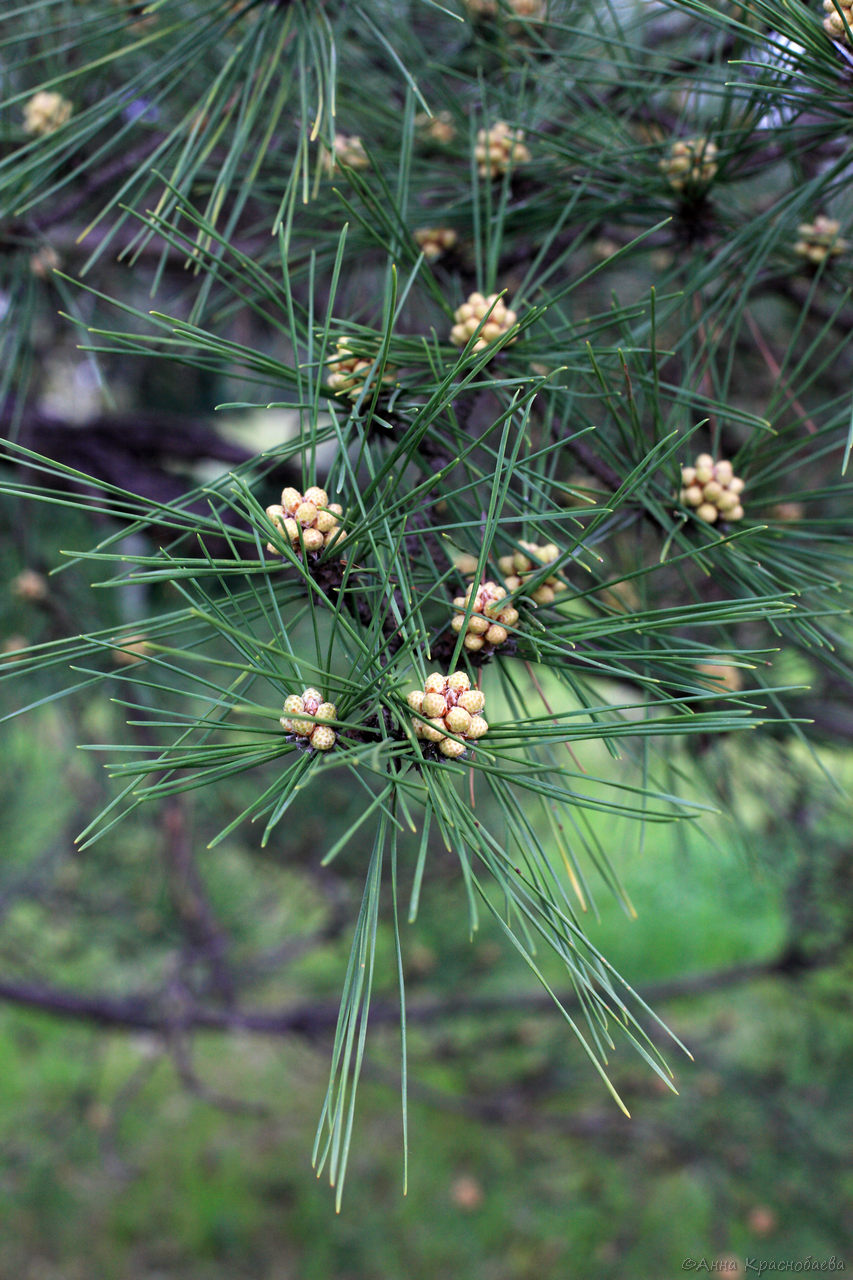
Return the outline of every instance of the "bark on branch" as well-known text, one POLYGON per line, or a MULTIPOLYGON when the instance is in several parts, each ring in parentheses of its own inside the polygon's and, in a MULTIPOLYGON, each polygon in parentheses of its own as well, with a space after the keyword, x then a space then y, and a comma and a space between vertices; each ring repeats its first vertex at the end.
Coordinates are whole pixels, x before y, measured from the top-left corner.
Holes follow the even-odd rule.
MULTIPOLYGON (((51 985, 4 980, 0 982, 0 1001, 65 1018, 119 1030, 174 1034, 178 1023, 181 1031, 202 1030, 248 1033, 271 1036, 296 1035, 311 1039, 333 1032, 338 1020, 338 1004, 333 1002, 309 1002, 278 1010, 263 1010, 215 1007, 192 1003, 186 991, 179 1010, 167 997, 152 992, 119 997, 104 993, 82 993, 51 985)), ((638 995, 650 1005, 720 991, 765 978, 795 978, 804 972, 826 967, 838 960, 838 947, 809 956, 792 947, 773 959, 686 975, 640 987, 638 995)), ((406 1013, 407 1021, 424 1025, 458 1017, 486 1018, 515 1013, 556 1013, 556 1006, 545 993, 507 997, 438 1000, 408 1003, 406 1013)), ((400 1016, 397 1001, 373 1001, 369 1016, 374 1025, 394 1024, 400 1016)), ((573 991, 559 996, 565 1008, 577 1007, 573 991)))

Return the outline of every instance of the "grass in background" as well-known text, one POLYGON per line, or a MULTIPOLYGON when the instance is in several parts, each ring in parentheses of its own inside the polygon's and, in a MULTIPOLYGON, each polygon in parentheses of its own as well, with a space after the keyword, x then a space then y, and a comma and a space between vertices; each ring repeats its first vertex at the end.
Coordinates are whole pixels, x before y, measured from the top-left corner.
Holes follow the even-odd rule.
MULTIPOLYGON (((613 1075, 635 1118, 625 1121, 596 1083, 557 1018, 535 1010, 410 1025, 410 1137, 417 1154, 406 1201, 401 1196, 401 1137, 397 1106, 398 1035, 390 1026, 372 1032, 352 1172, 341 1216, 330 1224, 328 1189, 311 1173, 309 1157, 315 1118, 326 1084, 329 1047, 240 1035, 196 1037, 192 1057, 199 1088, 186 1087, 158 1037, 110 1033, 7 1008, 0 1019, 0 1147, 2 1151, 0 1273, 28 1280, 136 1279, 229 1280, 430 1280, 442 1274, 497 1280, 583 1274, 596 1277, 677 1273, 684 1258, 843 1256, 851 1226, 844 1209, 852 1102, 848 1066, 852 1044, 843 969, 837 966, 793 982, 771 979, 668 1003, 661 1011, 695 1054, 696 1063, 676 1062, 680 1098, 665 1096, 628 1051, 614 1056, 613 1075)), ((687 851, 667 828, 639 851, 626 844, 619 860, 639 915, 627 931, 617 905, 605 900, 592 936, 637 985, 767 958, 778 952, 786 934, 786 862, 770 843, 758 848, 750 871, 737 844, 691 839, 687 851)), ((470 945, 449 871, 439 864, 416 925, 404 927, 410 1002, 501 994, 536 995, 526 973, 487 925, 470 945)), ((250 832, 227 843, 210 863, 213 896, 242 920, 246 945, 270 938, 294 925, 288 903, 304 914, 314 892, 301 870, 258 864, 250 832), (261 905, 260 883, 274 883, 282 897, 272 914, 261 905)), ((14 950, 27 943, 32 928, 64 979, 104 984, 105 952, 64 924, 54 900, 51 917, 5 916, 4 945, 14 950)), ((263 993, 270 1005, 334 993, 345 959, 346 937, 271 977, 263 993)), ((120 829, 109 852, 137 892, 133 868, 144 859, 133 823, 120 829)), ((43 821, 16 824, 16 857, 24 867, 46 835, 43 821)), ((26 809, 28 785, 41 788, 40 769, 14 768, 16 803, 26 809)), ((391 939, 382 939, 378 995, 393 991, 391 939)), ((120 990, 139 961, 112 972, 120 990)), ((18 763, 38 744, 18 736, 18 763)), ((77 864, 83 879, 97 846, 77 864)))

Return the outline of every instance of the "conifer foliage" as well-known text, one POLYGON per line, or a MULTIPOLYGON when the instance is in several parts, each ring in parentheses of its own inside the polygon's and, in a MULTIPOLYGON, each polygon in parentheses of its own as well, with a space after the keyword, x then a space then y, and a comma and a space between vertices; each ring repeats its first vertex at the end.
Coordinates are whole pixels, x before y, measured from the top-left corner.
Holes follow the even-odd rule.
POLYGON ((2 490, 37 520, 56 503, 81 507, 107 526, 69 557, 110 590, 146 600, 144 615, 8 655, 2 678, 38 675, 49 698, 101 685, 149 729, 106 750, 117 790, 83 832, 82 853, 129 812, 189 789, 215 789, 238 772, 258 778, 254 799, 216 837, 251 819, 272 844, 322 795, 330 771, 348 777, 361 811, 317 858, 355 849, 365 872, 314 1159, 341 1195, 367 1032, 379 919, 392 918, 400 992, 405 1116, 404 916, 414 922, 437 842, 453 852, 472 931, 488 918, 550 991, 556 956, 575 1002, 554 998, 607 1088, 607 1060, 626 1041, 669 1083, 657 1021, 588 938, 584 922, 602 888, 633 910, 595 815, 606 814, 620 833, 698 819, 717 803, 708 744, 761 743, 781 761, 792 746, 844 737, 848 704, 850 357, 849 12, 842 4, 766 3, 399 0, 28 0, 1 17, 0 218, 5 325, 0 385, 5 427, 2 490), (108 392, 134 362, 195 378, 211 410, 274 406, 291 412, 291 434, 185 495, 164 502, 33 450, 23 430, 40 393, 36 350, 57 309, 108 392))

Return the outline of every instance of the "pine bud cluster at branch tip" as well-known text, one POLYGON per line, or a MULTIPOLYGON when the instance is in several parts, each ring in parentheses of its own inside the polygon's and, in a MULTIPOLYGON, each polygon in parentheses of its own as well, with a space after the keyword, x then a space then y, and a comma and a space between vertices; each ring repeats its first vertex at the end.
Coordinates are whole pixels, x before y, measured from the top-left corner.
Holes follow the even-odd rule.
POLYGON ((73 111, 73 104, 58 92, 40 91, 27 101, 24 110, 24 132, 38 136, 45 136, 57 130, 69 120, 73 111))
POLYGON ((301 696, 292 694, 285 701, 283 709, 286 714, 280 718, 281 727, 287 732, 307 739, 310 746, 321 751, 329 750, 334 745, 337 735, 327 722, 337 719, 336 705, 324 700, 320 692, 312 687, 308 687, 301 696), (302 718, 306 714, 313 719, 302 718))
POLYGON ((433 228, 422 228, 414 230, 414 239, 428 261, 434 261, 456 245, 458 238, 457 233, 453 228, 445 227, 435 227, 433 228))
POLYGON ((434 115, 430 115, 425 112, 418 113, 415 117, 415 124, 425 138, 439 144, 446 145, 453 141, 456 136, 456 129, 450 111, 440 111, 434 115))
POLYGON ((43 245, 30 257, 30 270, 35 277, 43 280, 49 278, 53 271, 58 270, 61 265, 61 260, 59 255, 51 245, 43 245))
POLYGON ((642 602, 641 598, 633 583, 629 581, 615 581, 597 593, 600 600, 609 608, 622 613, 630 613, 640 611, 642 602))
POLYGON ((770 509, 769 514, 772 519, 788 523, 801 521, 805 515, 805 508, 802 502, 796 501, 784 501, 773 505, 770 509))
MULTIPOLYGON (((488 315, 473 346, 473 351, 483 350, 491 343, 504 334, 509 332, 517 322, 517 313, 508 308, 498 294, 491 294, 486 297, 475 291, 454 313, 455 323, 450 332, 450 341, 458 347, 465 347, 484 319, 488 315)), ((517 338, 511 338, 510 343, 517 341, 517 338)))
POLYGON ((474 742, 487 732, 489 726, 481 714, 486 700, 481 691, 472 689, 469 677, 463 671, 457 671, 446 677, 437 672, 428 676, 423 690, 417 690, 408 694, 407 701, 410 708, 428 718, 426 722, 415 718, 411 721, 416 737, 436 744, 443 755, 453 758, 461 756, 466 749, 465 744, 446 737, 448 733, 474 742))
POLYGON ((470 578, 477 571, 478 561, 477 557, 463 552, 454 552, 454 564, 459 573, 466 577, 470 578))
MULTIPOLYGON (((343 539, 346 535, 339 523, 343 508, 337 503, 329 504, 327 492, 316 486, 311 486, 302 494, 294 488, 288 486, 282 491, 280 503, 266 507, 266 515, 298 551, 303 544, 307 552, 318 552, 333 541, 343 539)), ((281 554, 273 544, 269 542, 266 549, 273 554, 281 554)))
POLYGON ((595 239, 590 246, 591 255, 596 262, 603 262, 614 256, 619 251, 621 247, 620 243, 608 237, 603 236, 595 239))
POLYGON ((6 655, 17 655, 23 650, 27 648, 30 642, 27 637, 19 633, 13 633, 4 638, 0 643, 0 663, 15 662, 21 660, 19 656, 13 657, 6 655))
POLYGON ((794 246, 795 252, 817 266, 827 258, 843 254, 848 247, 848 242, 839 235, 841 225, 837 220, 818 214, 812 223, 803 223, 798 226, 798 239, 794 246))
POLYGON ((744 515, 741 499, 745 481, 733 474, 732 463, 725 459, 715 461, 708 453, 697 456, 694 466, 682 467, 682 487, 680 493, 680 502, 696 509, 696 516, 712 524, 721 516, 728 521, 740 521, 744 515))
POLYGON ((152 652, 152 648, 144 633, 136 633, 126 637, 116 638, 112 641, 117 647, 112 650, 112 661, 115 666, 131 666, 144 661, 152 652))
POLYGON ((502 8, 497 0, 464 0, 465 6, 471 16, 475 18, 488 17, 496 17, 505 10, 519 18, 535 21, 540 21, 545 17, 546 7, 545 0, 506 0, 502 8))
POLYGON ((20 599, 35 603, 47 600, 49 593, 48 582, 44 575, 32 569, 24 568, 12 579, 10 586, 12 593, 20 599))
POLYGON ((498 121, 488 130, 482 129, 478 130, 474 153, 480 177, 493 179, 507 172, 510 168, 530 161, 530 153, 523 142, 524 132, 520 129, 513 129, 504 121, 498 121))
POLYGON ((850 45, 850 40, 845 29, 844 22, 853 30, 853 0, 838 0, 838 5, 834 4, 832 0, 823 0, 823 8, 827 15, 823 21, 824 29, 833 39, 843 41, 850 45), (839 7, 843 12, 843 19, 839 11, 839 7))
MULTIPOLYGON (((347 344, 347 340, 340 340, 335 343, 337 354, 328 358, 331 371, 325 380, 337 396, 346 395, 351 399, 357 399, 361 392, 374 360, 354 353, 347 344)), ((395 382, 396 371, 386 366, 381 383, 391 385, 395 382)))
POLYGON ((332 175, 337 167, 338 162, 354 169, 363 169, 369 167, 369 160, 360 136, 350 136, 340 133, 336 133, 334 138, 333 149, 324 148, 321 155, 321 161, 323 168, 328 175, 332 175))
POLYGON ((704 137, 694 139, 678 140, 672 143, 668 155, 659 162, 659 167, 674 190, 681 192, 689 188, 701 187, 711 182, 717 172, 718 166, 716 162, 717 148, 715 144, 704 137))
POLYGON ((476 587, 472 612, 465 623, 465 614, 475 586, 470 586, 465 595, 452 599, 457 612, 450 625, 458 633, 465 627, 464 647, 473 652, 481 650, 486 644, 496 647, 506 643, 509 635, 507 628, 515 625, 519 617, 518 611, 510 604, 503 604, 507 594, 506 590, 490 580, 476 587))
MULTIPOLYGON (((559 555, 559 550, 555 544, 539 545, 522 541, 519 543, 530 555, 520 551, 498 558, 498 565, 504 578, 507 589, 514 592, 519 588, 543 566, 555 561, 559 555)), ((557 594, 564 592, 566 585, 554 576, 549 576, 530 593, 530 598, 537 604, 552 604, 557 594)))
POLYGON ((697 665, 696 672, 700 683, 719 692, 740 692, 743 686, 743 681, 739 668, 715 663, 702 663, 697 665))

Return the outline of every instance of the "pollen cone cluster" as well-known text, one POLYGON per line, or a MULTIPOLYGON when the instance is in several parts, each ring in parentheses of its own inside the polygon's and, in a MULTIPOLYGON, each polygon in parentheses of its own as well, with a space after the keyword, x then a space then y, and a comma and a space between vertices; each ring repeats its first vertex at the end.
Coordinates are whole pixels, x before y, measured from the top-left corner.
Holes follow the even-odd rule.
POLYGON ((686 189, 707 185, 717 173, 718 166, 716 162, 717 148, 715 144, 704 137, 694 139, 678 140, 671 145, 668 155, 660 161, 659 166, 673 189, 680 192, 686 189))
POLYGON ((443 755, 453 758, 461 756, 466 749, 465 742, 454 741, 448 734, 471 741, 477 740, 487 732, 488 725, 482 714, 485 701, 483 693, 471 688, 470 680, 466 673, 458 671, 446 677, 436 671, 427 677, 424 689, 411 692, 407 697, 408 707, 428 718, 427 722, 413 717, 412 724, 416 737, 436 744, 443 755))
POLYGON ((125 637, 116 637, 113 642, 116 646, 112 652, 112 660, 115 666, 131 666, 143 661, 153 652, 151 645, 144 633, 135 633, 125 637))
POLYGON ((321 164, 328 175, 333 174, 339 163, 346 165, 354 169, 363 169, 369 167, 369 160, 360 136, 352 136, 336 132, 332 150, 324 149, 322 153, 321 164))
MULTIPOLYGON (((374 361, 362 355, 355 354, 349 346, 347 340, 340 340, 335 343, 337 354, 329 358, 328 362, 331 371, 325 379, 336 395, 346 395, 351 399, 358 399, 374 361)), ((386 365, 382 380, 382 384, 393 384, 395 379, 395 371, 386 365)))
MULTIPOLYGON (((498 564, 508 590, 515 591, 524 585, 525 581, 539 571, 541 567, 556 560, 559 555, 559 550, 555 544, 540 545, 521 541, 520 546, 525 549, 499 558, 498 564)), ((548 576, 537 588, 530 593, 530 597, 536 604, 552 604, 558 594, 566 590, 566 585, 554 576, 548 576)))
POLYGON ((446 145, 453 141, 457 131, 450 111, 443 110, 431 115, 425 112, 418 113, 415 117, 415 124, 423 138, 440 145, 446 145))
MULTIPOLYGON (((510 330, 517 322, 517 313, 508 308, 498 294, 491 294, 486 297, 475 291, 454 313, 455 322, 450 333, 450 340, 456 347, 465 347, 487 314, 488 318, 483 326, 473 347, 474 352, 483 350, 492 342, 510 330)), ((510 344, 518 339, 512 338, 510 344)))
POLYGON ((48 599, 50 593, 48 581, 44 575, 30 568, 24 568, 11 580, 10 587, 13 594, 20 599, 32 602, 40 602, 48 599))
POLYGON ((279 721, 285 731, 307 739, 312 748, 323 751, 328 750, 334 745, 337 735, 327 722, 337 719, 336 705, 324 700, 320 692, 312 687, 308 687, 301 695, 291 695, 286 699, 283 707, 285 714, 279 721), (305 714, 313 719, 303 718, 305 714))
POLYGON ((802 520, 805 515, 805 508, 804 504, 798 501, 784 501, 774 504, 770 509, 769 514, 772 519, 784 522, 797 522, 802 520))
POLYGON ((850 43, 841 14, 837 11, 839 7, 842 11, 848 26, 853 30, 853 0, 839 0, 838 7, 830 0, 823 0, 823 8, 827 15, 823 21, 824 30, 834 39, 850 43))
POLYGON ((794 246, 795 252, 817 266, 827 258, 842 255, 848 247, 848 243, 839 234, 841 225, 837 220, 818 214, 812 223, 805 223, 798 226, 798 239, 794 246))
POLYGON ((682 503, 696 509, 695 513, 701 519, 713 524, 720 516, 729 521, 740 521, 744 515, 741 499, 745 481, 733 474, 732 463, 725 459, 715 461, 708 453, 697 456, 694 466, 682 467, 682 486, 679 499, 682 503))
MULTIPOLYGON (((517 17, 532 20, 541 20, 545 17, 546 7, 545 0, 505 0, 503 8, 517 17)), ((471 16, 475 18, 486 17, 496 17, 502 10, 497 0, 464 0, 465 6, 471 16)))
POLYGON ((531 161, 530 153, 524 143, 524 132, 520 129, 513 129, 504 121, 498 121, 488 130, 482 129, 478 130, 474 153, 480 177, 493 179, 507 172, 510 168, 531 161))
POLYGON ((418 113, 415 117, 415 125, 420 131, 423 137, 438 144, 446 145, 453 141, 456 135, 456 130, 451 113, 445 110, 432 115, 425 112, 418 113))
POLYGON ((699 682, 721 693, 727 692, 738 693, 743 687, 743 680, 739 668, 715 663, 702 663, 695 666, 699 682))
POLYGON ((480 651, 486 644, 497 647, 505 643, 509 635, 507 628, 514 626, 520 614, 512 605, 505 605, 506 590, 489 580, 476 588, 473 610, 465 625, 465 614, 475 586, 470 586, 463 597, 454 597, 453 604, 458 611, 451 622, 452 629, 458 633, 465 627, 464 647, 470 651, 480 651))
POLYGON ((72 114, 73 108, 72 103, 58 92, 40 91, 28 100, 24 109, 24 132, 38 136, 45 136, 55 131, 67 122, 72 114))
POLYGON ((59 269, 61 265, 61 260, 59 255, 51 245, 45 243, 31 256, 29 265, 33 275, 41 280, 48 279, 54 271, 59 269))
MULTIPOLYGON (((267 516, 298 551, 302 544, 308 552, 317 552, 335 540, 342 540, 346 535, 339 522, 343 509, 338 503, 330 504, 325 490, 313 485, 305 491, 304 495, 294 488, 288 487, 282 491, 280 503, 269 506, 266 510, 267 516)), ((281 554, 271 542, 266 549, 273 554, 281 554)))
POLYGON ((456 245, 458 238, 457 233, 452 227, 433 227, 414 230, 414 239, 428 261, 434 261, 456 245))

